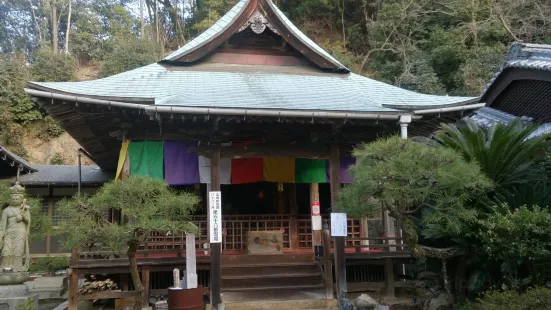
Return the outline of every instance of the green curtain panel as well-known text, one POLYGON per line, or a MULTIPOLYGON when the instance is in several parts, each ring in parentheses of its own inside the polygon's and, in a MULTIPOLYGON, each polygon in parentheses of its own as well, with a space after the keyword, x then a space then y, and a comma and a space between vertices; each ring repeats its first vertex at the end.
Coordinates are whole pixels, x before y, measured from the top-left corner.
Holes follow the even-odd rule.
POLYGON ((327 182, 326 171, 326 160, 296 158, 295 167, 295 179, 296 183, 323 183, 327 182))
POLYGON ((130 175, 148 176, 157 179, 164 180, 163 170, 164 154, 163 141, 141 141, 139 142, 132 142, 129 144, 128 151, 130 163, 130 175))

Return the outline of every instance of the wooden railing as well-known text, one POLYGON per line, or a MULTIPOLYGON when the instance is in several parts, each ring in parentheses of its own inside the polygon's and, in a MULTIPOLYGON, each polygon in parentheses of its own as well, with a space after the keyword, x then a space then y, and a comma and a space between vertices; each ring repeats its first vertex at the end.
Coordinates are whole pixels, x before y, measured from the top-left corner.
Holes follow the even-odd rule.
MULTIPOLYGON (((226 251, 247 251, 247 231, 260 231, 281 230, 283 234, 283 250, 298 249, 312 249, 312 229, 310 216, 302 215, 294 219, 288 214, 270 214, 266 215, 224 215, 222 223, 223 231, 223 238, 222 249, 226 251), (297 239, 293 248, 293 238, 297 239)), ((138 254, 143 257, 153 254, 167 254, 174 253, 178 256, 182 256, 185 251, 185 234, 173 234, 169 232, 155 232, 150 235, 145 244, 140 247, 138 254)), ((196 253, 201 254, 208 254, 208 239, 207 218, 204 214, 193 217, 193 222, 199 229, 199 233, 196 237, 196 253)), ((360 227, 360 220, 348 219, 348 237, 345 244, 350 247, 356 247, 362 245, 360 227)), ((117 253, 97 251, 79 252, 80 259, 85 260, 126 258, 126 252, 117 253)), ((329 215, 323 215, 324 222, 330 225, 329 215)), ((370 238, 372 244, 378 238, 370 238)), ((331 240, 331 249, 334 246, 331 240)))
POLYGON ((345 249, 354 249, 356 253, 359 253, 367 251, 399 251, 403 252, 408 251, 406 246, 403 242, 403 238, 399 237, 359 237, 355 238, 346 238, 347 244, 345 245, 345 249))

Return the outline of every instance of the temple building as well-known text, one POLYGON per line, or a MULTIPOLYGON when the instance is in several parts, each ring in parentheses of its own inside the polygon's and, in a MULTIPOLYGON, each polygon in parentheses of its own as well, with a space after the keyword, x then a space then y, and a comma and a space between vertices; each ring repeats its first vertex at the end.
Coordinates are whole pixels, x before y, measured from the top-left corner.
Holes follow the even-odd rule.
MULTIPOLYGON (((242 0, 209 29, 159 62, 102 79, 79 82, 30 82, 26 91, 86 150, 101 169, 121 178, 130 175, 142 175, 166 180, 171 186, 192 190, 202 196, 204 205, 194 218, 202 233, 197 238, 197 259, 200 284, 210 289, 210 302, 216 305, 237 300, 251 292, 295 292, 294 297, 315 296, 332 299, 334 283, 338 292, 346 291, 347 278, 350 289, 355 283, 373 282, 389 294, 394 294, 394 273, 391 259, 409 259, 409 253, 402 248, 380 244, 382 233, 399 243, 392 220, 383 215, 385 226, 379 229, 367 219, 347 219, 347 236, 324 241, 312 231, 312 206, 319 206, 320 213, 328 225, 331 205, 343 183, 350 182, 346 168, 353 162, 350 153, 355 145, 388 135, 429 135, 443 122, 453 122, 485 105, 476 98, 428 95, 406 90, 355 74, 305 35, 269 0, 242 0), (220 190, 222 194, 222 243, 209 244, 208 221, 208 192, 220 190), (261 252, 251 253, 253 246, 247 237, 265 231, 274 233, 275 255, 265 255, 261 252), (353 276, 355 267, 345 268, 345 260, 372 259, 375 265, 371 280, 353 276), (316 260, 314 248, 322 243, 326 252, 324 261, 316 260), (336 278, 333 283, 333 262, 336 278)), ((143 277, 152 281, 146 284, 146 297, 166 293, 167 286, 158 285, 160 276, 185 262, 185 237, 160 234, 153 237, 143 251, 140 266, 143 277)), ((98 253, 73 253, 71 278, 94 272, 120 274, 121 297, 131 296, 124 260, 102 258, 98 253)), ((72 286, 70 309, 76 309, 76 287, 72 286)))

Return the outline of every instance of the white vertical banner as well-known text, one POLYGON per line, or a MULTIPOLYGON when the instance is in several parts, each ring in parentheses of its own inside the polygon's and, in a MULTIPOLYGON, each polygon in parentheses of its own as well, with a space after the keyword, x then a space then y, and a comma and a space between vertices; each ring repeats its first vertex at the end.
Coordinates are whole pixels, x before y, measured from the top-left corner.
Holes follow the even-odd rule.
POLYGON ((346 213, 331 213, 331 236, 334 237, 346 237, 347 235, 347 217, 346 213))
POLYGON ((222 243, 222 200, 220 191, 209 191, 209 215, 210 237, 210 243, 222 243))

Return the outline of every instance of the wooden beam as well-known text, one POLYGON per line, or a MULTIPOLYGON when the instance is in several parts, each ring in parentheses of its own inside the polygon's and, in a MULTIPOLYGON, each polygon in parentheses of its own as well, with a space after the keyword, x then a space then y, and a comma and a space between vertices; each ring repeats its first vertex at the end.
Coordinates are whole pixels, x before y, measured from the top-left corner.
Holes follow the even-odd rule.
MULTIPOLYGON (((337 297, 339 300, 344 297, 346 297, 347 288, 345 254, 345 237, 335 237, 335 259, 337 283, 337 297)), ((339 148, 335 145, 331 145, 330 152, 330 177, 331 199, 332 207, 334 212, 339 211, 335 207, 338 195, 341 188, 340 171, 340 155, 339 148)))
MULTIPOLYGON (((211 251, 211 262, 210 279, 211 301, 213 308, 219 310, 222 303, 221 296, 221 243, 210 243, 211 251)), ((211 146, 211 191, 220 191, 220 145, 216 144, 211 146)))
MULTIPOLYGON (((262 144, 246 146, 225 146, 220 148, 220 154, 221 158, 244 158, 267 157, 289 157, 302 158, 325 159, 329 159, 329 148, 322 146, 305 147, 274 143, 275 144, 262 144)), ((192 147, 188 149, 188 152, 197 152, 203 156, 210 157, 210 147, 205 145, 201 145, 197 147, 192 147)), ((341 147, 339 151, 342 152, 347 152, 351 149, 347 147, 341 147)))

